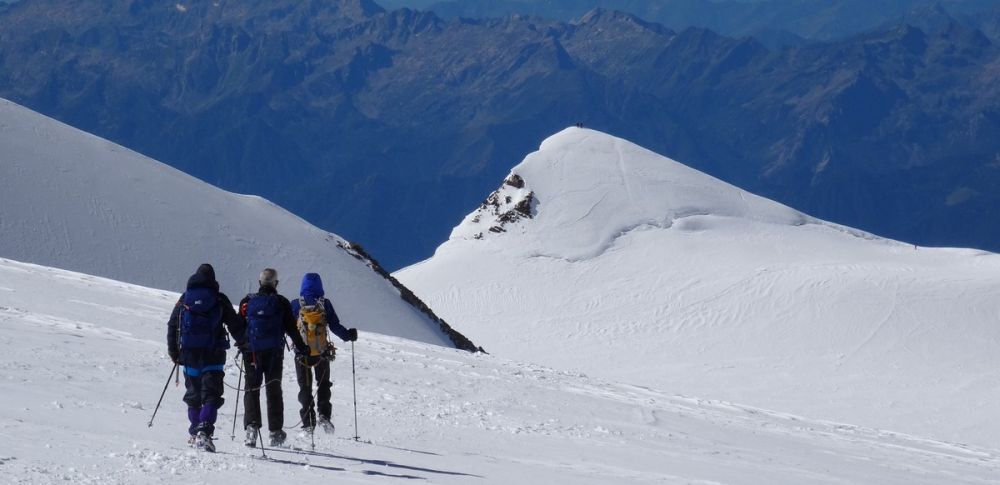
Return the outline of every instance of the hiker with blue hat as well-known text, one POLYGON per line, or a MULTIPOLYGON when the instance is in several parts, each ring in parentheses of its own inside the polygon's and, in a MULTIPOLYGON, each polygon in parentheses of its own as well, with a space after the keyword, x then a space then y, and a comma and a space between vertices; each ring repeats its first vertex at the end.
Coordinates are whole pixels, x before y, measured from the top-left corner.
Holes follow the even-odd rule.
POLYGON ((317 424, 328 433, 333 433, 331 394, 330 363, 335 357, 335 348, 328 338, 328 332, 331 331, 344 342, 352 342, 357 340, 358 334, 355 328, 346 329, 341 323, 329 299, 325 298, 325 293, 320 275, 316 273, 306 273, 302 280, 299 298, 291 301, 292 314, 296 316, 298 332, 311 351, 301 359, 296 361, 296 373, 300 390, 298 395, 303 430, 312 434, 317 424), (313 397, 313 382, 317 383, 317 391, 315 403, 313 397))

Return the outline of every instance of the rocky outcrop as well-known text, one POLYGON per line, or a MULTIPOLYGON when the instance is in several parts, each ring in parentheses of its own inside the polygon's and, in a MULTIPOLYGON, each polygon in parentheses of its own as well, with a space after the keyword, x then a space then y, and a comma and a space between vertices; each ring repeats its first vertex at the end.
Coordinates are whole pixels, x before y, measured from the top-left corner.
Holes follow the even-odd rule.
MULTIPOLYGON (((484 232, 497 233, 497 234, 507 232, 507 227, 514 224, 523 219, 533 219, 535 199, 534 193, 526 188, 526 184, 523 178, 516 174, 511 174, 502 184, 481 203, 479 207, 466 223, 473 227, 470 238, 479 240, 484 238, 484 232), (486 228, 481 230, 476 228, 486 228)), ((467 233, 469 228, 463 228, 467 233)))

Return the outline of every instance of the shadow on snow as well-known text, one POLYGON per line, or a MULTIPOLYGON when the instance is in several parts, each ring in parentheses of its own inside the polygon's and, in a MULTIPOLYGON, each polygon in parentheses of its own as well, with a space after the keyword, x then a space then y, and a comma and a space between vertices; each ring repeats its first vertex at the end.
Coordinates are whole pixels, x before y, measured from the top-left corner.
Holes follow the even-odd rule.
MULTIPOLYGON (((289 465, 300 467, 316 468, 329 471, 346 472, 353 472, 340 467, 329 466, 285 460, 271 457, 267 457, 253 456, 253 459, 273 463, 289 465)), ((425 480, 427 478, 413 475, 403 475, 391 474, 369 470, 361 470, 359 473, 372 476, 379 476, 395 478, 400 478, 416 480, 425 480)), ((285 450, 271 449, 268 451, 281 451, 290 452, 290 450, 285 450)))
MULTIPOLYGON (((483 476, 459 472, 405 465, 383 460, 374 460, 307 450, 298 450, 275 448, 271 448, 267 452, 278 452, 330 458, 354 461, 360 462, 365 464, 381 466, 397 469, 445 475, 454 476, 462 476, 480 478, 483 476)), ((366 473, 371 474, 381 474, 377 472, 366 473)), ((408 478, 423 478, 421 477, 405 477, 408 478)))

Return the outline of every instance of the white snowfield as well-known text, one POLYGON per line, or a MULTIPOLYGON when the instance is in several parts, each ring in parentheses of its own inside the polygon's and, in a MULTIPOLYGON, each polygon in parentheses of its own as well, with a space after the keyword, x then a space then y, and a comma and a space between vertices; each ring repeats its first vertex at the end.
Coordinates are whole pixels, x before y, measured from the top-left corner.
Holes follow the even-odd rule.
POLYGON ((919 248, 822 221, 744 191, 616 137, 586 129, 570 128, 550 138, 524 160, 488 204, 469 215, 430 259, 395 274, 446 320, 462 321, 465 334, 499 356, 673 392, 752 405, 822 419, 996 448, 1000 443, 1000 256, 975 250, 919 248), (529 199, 532 217, 509 210, 529 199))
POLYGON ((188 277, 205 261, 214 265, 223 292, 235 303, 256 287, 260 270, 269 266, 279 270, 279 291, 289 297, 297 297, 302 276, 307 272, 320 273, 328 296, 346 326, 448 346, 454 345, 436 323, 401 299, 399 292, 387 281, 339 246, 347 244, 339 236, 323 231, 262 198, 228 193, 154 160, 41 115, 0 98, 0 256, 50 266, 93 274, 156 288, 183 290, 188 277))
MULTIPOLYGON (((164 321, 178 294, 0 258, 0 470, 0 484, 138 484, 163 483, 261 484, 276 483, 634 484, 650 483, 707 484, 988 484, 1000 478, 1000 451, 952 444, 851 425, 813 420, 741 405, 685 397, 666 391, 629 385, 403 339, 363 333, 356 345, 359 433, 364 443, 352 441, 351 350, 343 346, 333 366, 335 436, 317 435, 315 452, 269 448, 266 459, 231 438, 235 391, 227 388, 216 431, 217 455, 188 448, 183 389, 170 382, 152 428, 146 427, 172 366, 165 354, 164 321)), ((287 359, 284 379, 286 427, 295 427, 297 419, 294 372, 287 359)), ((309 440, 289 429, 292 445, 309 450, 309 440)), ((235 387, 239 370, 229 365, 226 382, 235 387)))

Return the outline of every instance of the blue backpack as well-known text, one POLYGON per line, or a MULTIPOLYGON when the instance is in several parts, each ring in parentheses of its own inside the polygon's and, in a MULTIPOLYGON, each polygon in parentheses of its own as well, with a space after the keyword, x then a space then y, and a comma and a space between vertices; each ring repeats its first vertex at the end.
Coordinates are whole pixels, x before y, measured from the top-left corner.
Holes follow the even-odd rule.
POLYGON ((250 351, 263 351, 282 347, 285 343, 284 336, 283 317, 281 313, 279 296, 275 294, 251 294, 246 306, 247 330, 250 351))
POLYGON ((217 339, 221 331, 222 319, 222 309, 218 302, 218 294, 216 290, 209 288, 193 288, 186 290, 183 296, 179 331, 180 335, 180 345, 182 349, 204 349, 217 347, 217 339))

